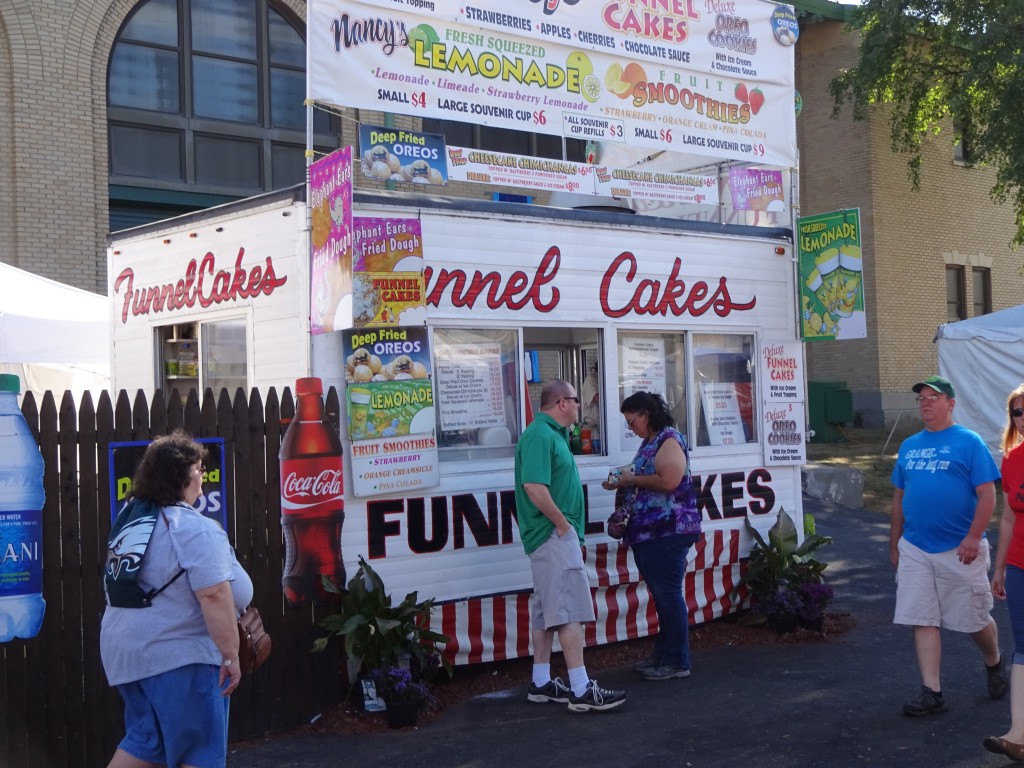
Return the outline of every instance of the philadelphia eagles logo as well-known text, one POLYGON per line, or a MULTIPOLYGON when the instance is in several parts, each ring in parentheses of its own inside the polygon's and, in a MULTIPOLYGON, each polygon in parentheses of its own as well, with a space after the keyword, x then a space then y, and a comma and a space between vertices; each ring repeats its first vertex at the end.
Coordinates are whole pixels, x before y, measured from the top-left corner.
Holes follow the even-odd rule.
POLYGON ((125 525, 112 539, 109 544, 106 565, 106 571, 109 576, 116 580, 121 578, 123 574, 133 573, 139 570, 156 522, 156 516, 144 516, 125 525))

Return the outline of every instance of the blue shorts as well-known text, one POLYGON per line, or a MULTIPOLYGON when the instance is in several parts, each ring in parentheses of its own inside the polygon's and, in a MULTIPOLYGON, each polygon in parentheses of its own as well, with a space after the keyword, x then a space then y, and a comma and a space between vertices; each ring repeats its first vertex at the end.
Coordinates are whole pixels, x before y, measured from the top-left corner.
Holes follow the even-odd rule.
POLYGON ((118 748, 142 761, 173 766, 182 764, 204 768, 224 768, 226 761, 229 703, 231 698, 223 695, 218 685, 219 667, 207 664, 193 664, 119 686, 118 690, 124 702, 126 734, 118 748))

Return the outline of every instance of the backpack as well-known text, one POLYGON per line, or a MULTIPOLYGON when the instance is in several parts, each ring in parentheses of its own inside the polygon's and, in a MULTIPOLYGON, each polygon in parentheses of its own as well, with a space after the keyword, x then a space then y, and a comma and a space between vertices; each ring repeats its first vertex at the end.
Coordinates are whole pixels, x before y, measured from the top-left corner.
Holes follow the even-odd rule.
POLYGON ((153 502, 132 498, 116 516, 108 538, 107 558, 104 569, 104 589, 108 605, 120 608, 145 608, 150 606, 153 598, 184 573, 183 569, 163 587, 145 592, 136 581, 161 508, 153 502))

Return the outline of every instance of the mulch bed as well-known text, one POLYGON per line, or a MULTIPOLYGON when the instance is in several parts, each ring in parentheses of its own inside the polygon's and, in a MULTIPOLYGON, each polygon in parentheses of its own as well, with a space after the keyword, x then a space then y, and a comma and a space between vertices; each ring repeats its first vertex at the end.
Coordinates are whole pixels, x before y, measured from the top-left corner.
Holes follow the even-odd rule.
MULTIPOLYGON (((690 646, 694 650, 722 647, 779 644, 827 643, 854 626, 853 617, 845 613, 827 613, 823 633, 802 629, 786 635, 777 635, 762 624, 744 623, 743 618, 729 617, 690 628, 690 646)), ((515 687, 529 682, 532 666, 530 657, 454 668, 454 677, 433 687, 435 701, 432 707, 421 711, 417 727, 425 726, 444 716, 446 710, 474 696, 515 687)), ((363 709, 361 696, 354 692, 351 698, 325 712, 313 723, 290 733, 364 734, 389 731, 384 713, 370 713, 363 709)), ((653 645, 650 637, 585 649, 587 670, 596 676, 602 670, 626 667, 648 656, 653 645)), ((553 675, 566 678, 564 669, 560 669, 561 655, 556 653, 553 658, 553 675)), ((274 733, 265 738, 274 739, 274 733)))

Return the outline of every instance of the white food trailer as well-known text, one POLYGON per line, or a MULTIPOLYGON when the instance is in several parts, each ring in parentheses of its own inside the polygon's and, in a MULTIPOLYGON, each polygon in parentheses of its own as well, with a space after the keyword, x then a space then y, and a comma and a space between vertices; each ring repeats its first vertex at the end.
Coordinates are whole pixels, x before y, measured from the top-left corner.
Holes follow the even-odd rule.
MULTIPOLYGON (((108 256, 113 334, 114 390, 292 386, 296 378, 314 374, 346 394, 351 418, 352 347, 381 351, 376 377, 383 380, 392 347, 374 347, 404 327, 422 335, 432 423, 380 431, 374 441, 352 440, 351 423, 343 424, 346 472, 342 552, 349 575, 364 556, 396 596, 414 590, 441 603, 438 628, 454 640, 448 649, 457 664, 528 655, 530 571, 514 519, 513 454, 519 434, 538 407, 541 383, 556 376, 572 381, 580 396, 585 440, 578 461, 588 506, 586 561, 597 608, 597 622, 586 627, 589 645, 649 635, 657 617, 628 549, 604 533, 614 496, 600 487, 610 468, 630 462, 639 443, 617 411, 622 398, 643 388, 664 394, 689 445, 705 532, 690 554, 684 589, 694 623, 708 621, 738 609, 734 590, 751 543, 745 522, 767 529, 783 508, 802 527, 800 468, 803 458, 803 363, 797 328, 794 256, 790 230, 685 222, 631 215, 391 193, 354 193, 354 221, 414 224, 422 261, 422 300, 388 328, 369 328, 353 340, 338 331, 310 335, 310 265, 304 188, 298 187, 112 235, 108 256)), ((407 261, 374 266, 375 272, 410 268, 407 261)))

